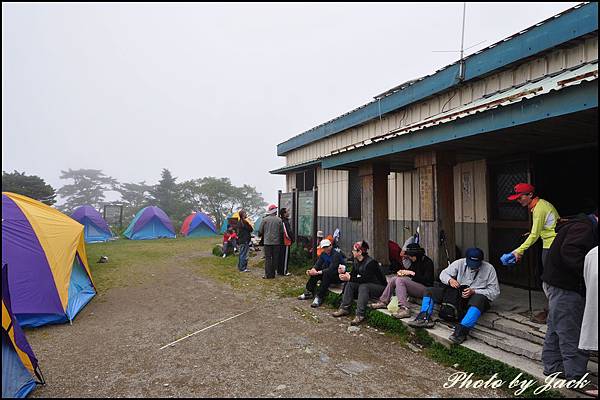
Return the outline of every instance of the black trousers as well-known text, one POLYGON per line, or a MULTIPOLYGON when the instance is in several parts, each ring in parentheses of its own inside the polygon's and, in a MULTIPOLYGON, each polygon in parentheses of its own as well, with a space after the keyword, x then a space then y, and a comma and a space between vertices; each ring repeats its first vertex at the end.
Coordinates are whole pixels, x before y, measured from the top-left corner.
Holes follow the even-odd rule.
MULTIPOLYGON (((463 299, 459 292, 458 297, 459 301, 464 301, 465 303, 462 308, 459 303, 454 305, 459 309, 464 308, 465 313, 471 305, 479 309, 482 314, 488 310, 491 305, 489 300, 483 295, 479 294, 475 294, 468 299, 463 299)), ((435 303, 441 303, 444 299, 444 294, 445 290, 459 290, 447 285, 443 285, 442 287, 430 287, 425 289, 424 297, 431 297, 435 303)))
POLYGON ((290 246, 281 245, 279 251, 279 261, 277 267, 277 274, 282 276, 286 274, 288 272, 289 252, 290 246))
POLYGON ((279 254, 281 245, 264 245, 265 263, 265 277, 269 279, 275 278, 275 274, 277 266, 279 262, 279 254))
POLYGON ((332 284, 343 283, 339 278, 339 274, 335 271, 329 271, 327 268, 322 275, 311 276, 308 281, 306 285, 305 293, 316 294, 320 299, 324 299, 327 294, 329 286, 332 284), (316 293, 316 288, 319 281, 321 281, 321 285, 316 293))

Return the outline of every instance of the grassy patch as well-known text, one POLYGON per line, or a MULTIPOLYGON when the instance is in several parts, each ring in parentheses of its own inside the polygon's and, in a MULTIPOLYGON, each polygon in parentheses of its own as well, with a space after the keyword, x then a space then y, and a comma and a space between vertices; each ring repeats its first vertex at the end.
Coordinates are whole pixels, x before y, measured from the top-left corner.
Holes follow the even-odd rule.
POLYGON ((99 295, 103 295, 108 290, 112 288, 141 284, 148 281, 152 277, 152 273, 164 271, 175 263, 179 264, 185 262, 186 257, 195 253, 208 253, 216 241, 221 240, 217 235, 213 238, 188 238, 164 239, 141 241, 135 241, 124 239, 103 243, 86 244, 86 249, 94 283, 99 295), (96 263, 102 255, 107 256, 109 260, 108 263, 96 263))

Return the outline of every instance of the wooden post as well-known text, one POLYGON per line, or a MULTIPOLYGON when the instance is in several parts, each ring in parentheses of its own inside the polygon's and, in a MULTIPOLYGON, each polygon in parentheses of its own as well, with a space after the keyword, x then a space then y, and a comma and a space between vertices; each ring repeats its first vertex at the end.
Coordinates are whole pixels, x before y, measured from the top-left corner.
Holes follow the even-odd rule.
POLYGON ((445 245, 448 250, 450 261, 454 261, 455 245, 454 183, 453 174, 454 154, 431 151, 419 153, 415 158, 415 166, 419 173, 419 206, 421 218, 421 246, 425 248, 427 254, 434 262, 436 275, 448 265, 445 249, 440 240, 440 233, 444 230, 445 238, 445 245))
POLYGON ((368 242, 370 246, 370 255, 379 262, 385 265, 389 263, 388 244, 389 237, 388 206, 388 178, 389 170, 386 165, 376 164, 366 164, 359 167, 359 175, 361 179, 362 186, 361 205, 362 238, 368 242))

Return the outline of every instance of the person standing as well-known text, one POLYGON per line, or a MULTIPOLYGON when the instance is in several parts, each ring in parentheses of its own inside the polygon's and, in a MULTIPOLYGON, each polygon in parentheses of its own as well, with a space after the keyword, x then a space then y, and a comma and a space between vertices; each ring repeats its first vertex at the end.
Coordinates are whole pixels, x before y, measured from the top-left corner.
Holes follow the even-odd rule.
POLYGON ((542 359, 545 376, 559 372, 565 374, 559 378, 570 380, 582 378, 586 373, 589 356, 588 352, 578 348, 586 300, 586 289, 584 277, 584 264, 585 258, 589 251, 598 245, 598 215, 596 210, 594 214, 587 215, 581 214, 572 218, 561 220, 556 230, 557 234, 548 254, 542 277, 544 291, 549 301, 549 308, 546 332, 542 354, 542 359))
POLYGON ((277 269, 277 274, 283 276, 289 276, 292 274, 288 272, 288 267, 290 247, 294 241, 294 234, 292 230, 289 218, 289 213, 286 207, 280 210, 280 217, 283 222, 283 244, 280 249, 279 262, 277 269))
POLYGON ((263 238, 264 244, 265 266, 265 274, 262 279, 274 279, 276 270, 279 260, 279 249, 282 244, 283 234, 283 221, 277 215, 277 206, 273 204, 270 204, 267 210, 267 214, 263 220, 258 234, 263 238))
MULTIPOLYGON (((598 246, 596 246, 586 255, 584 263, 584 278, 586 289, 586 301, 579 343, 579 349, 590 351, 598 351, 598 246)), ((589 390, 584 393, 590 396, 598 397, 598 387, 589 390)))
MULTIPOLYGON (((517 201, 522 207, 526 207, 532 214, 532 228, 526 240, 516 249, 511 252, 516 262, 520 261, 524 253, 528 249, 541 237, 542 241, 542 258, 541 266, 538 270, 538 278, 542 275, 550 247, 556 235, 555 228, 560 217, 554 206, 549 202, 538 197, 535 192, 535 187, 527 183, 518 183, 514 188, 514 193, 507 198, 511 201, 517 201)), ((534 322, 545 323, 548 311, 548 306, 546 302, 544 310, 533 317, 534 322)))
POLYGON ((237 223, 238 240, 239 248, 238 270, 241 272, 250 272, 248 268, 248 254, 250 245, 251 235, 252 230, 253 232, 253 227, 248 219, 246 211, 240 209, 239 213, 239 219, 237 223))

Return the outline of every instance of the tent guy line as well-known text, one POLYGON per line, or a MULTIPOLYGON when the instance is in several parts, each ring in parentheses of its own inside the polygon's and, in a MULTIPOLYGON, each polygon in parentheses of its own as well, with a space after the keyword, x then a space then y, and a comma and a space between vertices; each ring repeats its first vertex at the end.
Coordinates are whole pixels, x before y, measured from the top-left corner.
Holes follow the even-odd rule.
POLYGON ((250 312, 254 310, 256 307, 244 312, 225 319, 211 325, 202 329, 185 336, 179 339, 160 348, 160 350, 162 350, 168 347, 172 347, 173 346, 177 343, 190 337, 209 329, 213 327, 228 321, 237 317, 241 316, 250 312))

